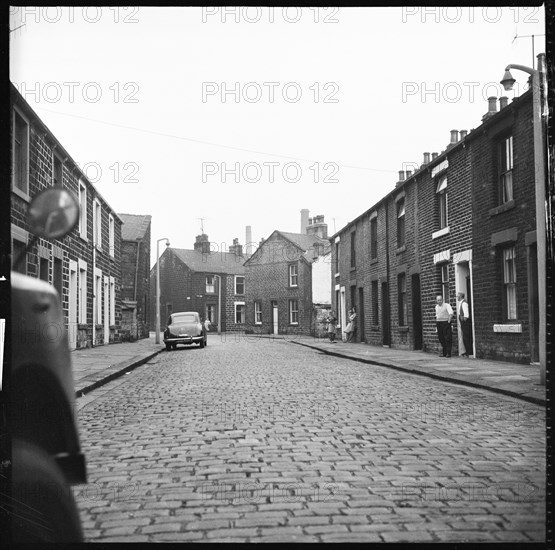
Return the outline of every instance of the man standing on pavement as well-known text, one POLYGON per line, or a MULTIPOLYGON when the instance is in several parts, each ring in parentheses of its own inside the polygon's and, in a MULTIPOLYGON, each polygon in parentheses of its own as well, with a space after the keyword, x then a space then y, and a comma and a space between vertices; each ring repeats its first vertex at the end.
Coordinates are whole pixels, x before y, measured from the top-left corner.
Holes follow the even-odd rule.
MULTIPOLYGON (((468 304, 465 299, 465 293, 460 291, 457 295, 457 310, 458 324, 461 335, 459 338, 459 343, 462 335, 462 353, 459 355, 466 357, 473 354, 472 345, 471 326, 469 309, 468 304)), ((461 348, 460 343, 459 347, 461 348)))
POLYGON ((444 303, 442 295, 438 295, 436 298, 436 304, 435 308, 436 314, 436 322, 438 337, 442 347, 442 352, 439 357, 451 357, 452 338, 451 325, 451 320, 453 315, 453 311, 449 303, 444 303))

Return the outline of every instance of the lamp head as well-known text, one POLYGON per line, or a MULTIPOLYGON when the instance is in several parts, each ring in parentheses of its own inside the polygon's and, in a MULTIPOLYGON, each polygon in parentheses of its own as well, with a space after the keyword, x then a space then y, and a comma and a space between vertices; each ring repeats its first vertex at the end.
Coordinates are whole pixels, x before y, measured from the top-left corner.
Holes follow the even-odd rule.
POLYGON ((506 92, 512 90, 513 86, 516 81, 512 76, 512 75, 509 70, 506 70, 504 74, 503 78, 500 82, 503 86, 506 92))
POLYGON ((166 240, 166 246, 169 247, 170 245, 170 241, 168 240, 166 240))

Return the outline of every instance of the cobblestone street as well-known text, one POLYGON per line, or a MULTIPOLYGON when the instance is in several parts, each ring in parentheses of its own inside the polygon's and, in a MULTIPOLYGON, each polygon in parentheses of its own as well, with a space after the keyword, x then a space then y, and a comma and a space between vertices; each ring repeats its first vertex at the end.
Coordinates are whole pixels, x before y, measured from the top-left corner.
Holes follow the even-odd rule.
POLYGON ((88 463, 88 485, 75 487, 74 494, 83 519, 86 541, 146 541, 343 541, 347 542, 450 541, 545 541, 545 417, 542 407, 513 398, 334 357, 281 340, 220 338, 211 334, 206 349, 180 347, 175 351, 162 353, 138 369, 78 399, 81 440, 88 463))

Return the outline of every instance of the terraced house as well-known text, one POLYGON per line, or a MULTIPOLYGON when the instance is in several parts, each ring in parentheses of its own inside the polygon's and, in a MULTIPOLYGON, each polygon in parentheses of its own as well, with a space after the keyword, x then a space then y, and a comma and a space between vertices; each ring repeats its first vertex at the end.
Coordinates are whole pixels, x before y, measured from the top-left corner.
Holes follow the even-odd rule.
POLYGON ((247 282, 246 305, 246 318, 249 332, 260 334, 305 334, 318 335, 324 332, 323 318, 331 306, 329 287, 329 244, 327 240, 327 226, 324 222, 324 216, 308 217, 309 210, 303 209, 301 213, 301 233, 293 233, 276 230, 265 240, 261 241, 255 252, 245 263, 245 270, 247 282))
POLYGON ((36 277, 54 285, 60 295, 70 347, 74 349, 99 345, 119 341, 121 316, 120 281, 121 219, 87 178, 67 151, 18 92, 11 84, 11 133, 12 147, 11 224, 12 269, 36 277), (65 187, 78 199, 80 210, 79 224, 63 239, 46 240, 41 238, 27 251, 21 263, 14 265, 13 260, 23 253, 32 239, 26 219, 27 208, 31 199, 40 191, 51 186, 65 187))
MULTIPOLYGON (((160 257, 160 322, 163 330, 165 322, 173 312, 188 311, 197 311, 202 319, 207 319, 211 322, 210 331, 215 332, 219 327, 222 332, 235 332, 244 330, 246 321, 245 312, 245 290, 246 286, 243 248, 236 238, 226 251, 219 251, 215 243, 210 243, 207 234, 197 235, 193 250, 168 247, 160 257)), ((151 327, 155 331, 156 283, 156 264, 151 271, 150 311, 151 327)))
MULTIPOLYGON (((470 307, 473 343, 470 354, 480 358, 500 359, 523 363, 538 362, 538 261, 536 226, 535 185, 532 110, 532 92, 528 91, 509 103, 506 97, 489 99, 488 110, 479 126, 470 132, 453 130, 445 150, 440 153, 424 153, 423 164, 414 172, 401 172, 393 190, 330 238, 332 246, 332 299, 343 324, 348 309, 355 305, 359 314, 357 341, 376 345, 438 352, 439 346, 435 324, 435 296, 439 294, 456 310, 456 293, 464 292, 470 307)), ((453 334, 454 354, 457 348, 457 334, 453 334)), ((456 318, 453 322, 453 332, 457 330, 456 318)))

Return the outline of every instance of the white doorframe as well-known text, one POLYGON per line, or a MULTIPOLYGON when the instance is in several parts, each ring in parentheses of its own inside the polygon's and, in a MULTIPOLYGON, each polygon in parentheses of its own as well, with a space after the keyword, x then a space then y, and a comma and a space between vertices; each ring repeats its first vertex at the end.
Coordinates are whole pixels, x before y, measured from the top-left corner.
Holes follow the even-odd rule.
POLYGON ((104 315, 103 319, 104 323, 104 344, 108 344, 110 340, 110 318, 109 311, 110 307, 109 284, 109 277, 104 275, 104 315))
POLYGON ((345 287, 341 285, 340 290, 340 329, 342 337, 342 340, 346 340, 346 337, 344 331, 347 324, 346 321, 347 314, 346 310, 345 291, 345 287))
POLYGON ((272 333, 275 335, 279 334, 278 333, 278 308, 277 301, 276 301, 272 303, 272 320, 273 328, 272 333))
POLYGON ((69 281, 68 312, 68 324, 67 328, 68 334, 68 342, 70 349, 76 349, 77 343, 77 333, 78 328, 77 306, 78 278, 77 262, 70 260, 69 263, 69 281))
POLYGON ((467 294, 466 281, 466 277, 470 276, 470 308, 473 349, 471 354, 468 350, 466 351, 476 359, 476 347, 475 328, 474 305, 473 286, 472 263, 472 250, 468 250, 453 255, 453 261, 455 265, 455 284, 456 292, 463 292, 467 294), (467 264, 463 266, 462 263, 467 264))

